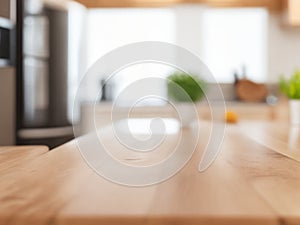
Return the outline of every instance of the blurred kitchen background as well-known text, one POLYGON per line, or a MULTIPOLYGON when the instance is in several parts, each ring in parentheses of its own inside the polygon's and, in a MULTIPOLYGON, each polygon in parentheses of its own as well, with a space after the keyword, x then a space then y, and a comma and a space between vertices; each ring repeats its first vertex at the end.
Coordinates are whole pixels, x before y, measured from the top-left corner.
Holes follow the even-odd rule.
MULTIPOLYGON (((278 79, 280 74, 291 75, 296 68, 300 68, 300 0, 138 0, 80 0, 76 1, 48 0, 0 0, 0 145, 25 144, 46 144, 52 148, 73 138, 72 117, 79 121, 81 104, 75 104, 76 110, 72 110, 76 91, 81 79, 89 68, 101 57, 115 48, 135 42, 146 41, 161 41, 175 44, 185 48, 197 55, 206 64, 222 87, 225 99, 229 102, 238 102, 235 87, 236 80, 246 78, 258 84, 265 84, 269 95, 257 104, 266 105, 267 99, 271 96, 271 103, 276 104, 279 96, 277 88, 278 79)), ((134 65, 121 71, 106 84, 105 95, 101 99, 107 103, 111 101, 128 85, 138 79, 150 77, 166 77, 175 69, 165 65, 148 63, 134 65)), ((100 73, 87 81, 88 92, 81 99, 85 104, 94 100, 108 75, 100 73)), ((151 84, 145 88, 150 88, 159 95, 166 95, 165 84, 151 84)), ((148 101, 147 104, 154 105, 164 104, 162 102, 148 101)), ((248 103, 246 111, 251 107, 256 111, 254 103, 248 103)), ((132 95, 142 90, 132 90, 132 95)), ((131 96, 127 99, 129 105, 131 96)))

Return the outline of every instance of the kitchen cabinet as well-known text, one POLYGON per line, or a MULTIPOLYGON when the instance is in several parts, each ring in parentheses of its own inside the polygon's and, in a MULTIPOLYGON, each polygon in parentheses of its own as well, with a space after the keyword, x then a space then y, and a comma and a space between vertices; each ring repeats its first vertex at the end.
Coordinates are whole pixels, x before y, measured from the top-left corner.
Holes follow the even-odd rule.
MULTIPOLYGON (((212 6, 221 7, 265 7, 273 11, 282 9, 281 8, 281 0, 205 0, 205 2, 212 6)), ((297 1, 299 0, 295 0, 297 1)))
POLYGON ((104 7, 160 7, 169 6, 181 3, 184 1, 182 0, 108 0, 76 0, 87 7, 91 8, 104 7))
POLYGON ((15 89, 15 69, 10 66, 0 67, 0 121, 0 145, 11 145, 15 144, 15 89))
POLYGON ((16 0, 1 0, 0 3, 0 17, 8 19, 15 20, 15 14, 16 0))
POLYGON ((194 3, 208 4, 214 7, 266 7, 272 10, 279 10, 281 7, 281 0, 109 0, 111 1, 103 0, 76 0, 84 5, 91 8, 96 7, 159 7, 175 5, 175 4, 194 3))
POLYGON ((300 26, 300 0, 284 0, 283 2, 284 18, 284 22, 286 25, 295 26, 300 26))

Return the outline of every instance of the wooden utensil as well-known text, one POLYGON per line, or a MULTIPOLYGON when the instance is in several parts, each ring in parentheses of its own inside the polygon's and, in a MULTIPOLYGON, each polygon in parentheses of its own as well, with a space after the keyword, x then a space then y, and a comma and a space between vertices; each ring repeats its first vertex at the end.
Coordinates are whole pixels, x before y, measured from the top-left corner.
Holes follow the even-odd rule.
POLYGON ((250 102, 260 102, 265 100, 267 96, 268 92, 266 86, 263 84, 259 84, 254 82, 247 79, 240 79, 236 84, 236 93, 238 98, 243 101, 250 102))

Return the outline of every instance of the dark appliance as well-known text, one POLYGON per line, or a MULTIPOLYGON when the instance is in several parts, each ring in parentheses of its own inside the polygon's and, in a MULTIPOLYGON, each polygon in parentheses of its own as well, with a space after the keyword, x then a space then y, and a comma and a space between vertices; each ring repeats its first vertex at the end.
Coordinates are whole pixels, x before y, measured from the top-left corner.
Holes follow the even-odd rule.
POLYGON ((70 86, 70 79, 76 80, 78 74, 72 74, 73 78, 69 72, 70 62, 70 34, 69 19, 70 13, 67 2, 66 4, 52 4, 46 1, 36 0, 18 0, 17 8, 18 40, 18 47, 17 49, 19 57, 17 63, 17 97, 17 108, 18 113, 17 120, 17 144, 36 144, 47 145, 51 148, 55 147, 73 138, 72 117, 72 96, 74 87, 70 86))

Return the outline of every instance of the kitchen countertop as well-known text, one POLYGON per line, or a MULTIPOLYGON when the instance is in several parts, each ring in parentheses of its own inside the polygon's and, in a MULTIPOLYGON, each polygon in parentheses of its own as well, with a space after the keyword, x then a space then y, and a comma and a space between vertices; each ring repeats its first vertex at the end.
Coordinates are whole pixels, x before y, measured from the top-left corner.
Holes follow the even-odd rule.
MULTIPOLYGON (((6 149, 0 148, 0 220, 0 225, 49 224, 61 225, 92 224, 102 225, 119 224, 195 224, 257 225, 286 224, 293 225, 300 224, 300 163, 293 159, 284 156, 276 152, 279 148, 288 151, 299 151, 299 135, 291 135, 291 130, 288 123, 253 121, 227 125, 226 132, 221 152, 214 163, 205 172, 199 172, 198 168, 200 159, 209 136, 208 130, 210 125, 206 122, 200 121, 200 131, 201 136, 195 153, 186 166, 174 176, 162 183, 145 187, 131 187, 115 184, 97 175, 86 163, 80 153, 74 140, 48 152, 43 148, 37 147, 37 152, 32 148, 22 151, 17 147, 10 148, 6 155, 11 155, 11 161, 1 155, 6 149), (270 146, 263 142, 265 134, 279 141, 270 146), (36 155, 28 158, 24 152, 36 155), (277 144, 278 149, 273 151, 277 144)), ((111 149, 117 150, 118 146, 112 135, 110 127, 99 131, 102 136, 110 145, 111 149)), ((191 141, 192 135, 185 135, 186 149, 191 141)), ((89 134, 81 139, 88 141, 89 134)), ((184 132, 190 132, 187 128, 184 132)))
POLYGON ((28 161, 34 159, 40 155, 45 153, 49 151, 48 147, 44 146, 3 146, 1 147, 0 148, 0 174, 2 170, 3 171, 7 170, 9 168, 14 168, 14 166, 16 166, 20 164, 24 164, 28 161))
MULTIPOLYGON (((110 123, 112 115, 119 118, 119 119, 126 118, 130 115, 132 117, 146 117, 150 118, 161 117, 176 117, 176 112, 173 107, 169 105, 135 106, 125 105, 121 106, 115 105, 111 102, 100 102, 96 104, 90 103, 83 104, 81 108, 81 129, 82 135, 93 131, 95 126, 98 128, 104 127, 110 123)), ((275 105, 269 105, 265 103, 247 103, 235 101, 226 102, 226 109, 229 111, 233 111, 237 113, 238 117, 241 121, 245 120, 262 121, 268 120, 288 122, 289 119, 288 114, 288 101, 283 98, 275 105)), ((211 110, 209 106, 206 102, 201 102, 196 105, 198 112, 198 117, 203 120, 211 120, 211 110)))

